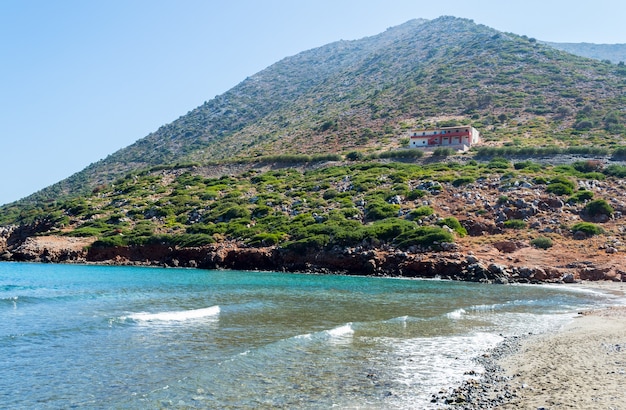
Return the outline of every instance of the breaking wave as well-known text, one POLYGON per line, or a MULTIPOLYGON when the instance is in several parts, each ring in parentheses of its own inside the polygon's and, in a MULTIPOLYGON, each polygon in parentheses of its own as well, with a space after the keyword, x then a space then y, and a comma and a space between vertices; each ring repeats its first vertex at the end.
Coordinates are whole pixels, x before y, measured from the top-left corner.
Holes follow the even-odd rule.
POLYGON ((219 315, 220 311, 220 306, 212 306, 210 307, 192 310, 174 311, 170 311, 155 313, 146 313, 148 312, 135 313, 121 318, 124 320, 128 319, 136 321, 149 322, 156 321, 160 322, 183 321, 192 319, 196 319, 208 317, 213 317, 219 315))

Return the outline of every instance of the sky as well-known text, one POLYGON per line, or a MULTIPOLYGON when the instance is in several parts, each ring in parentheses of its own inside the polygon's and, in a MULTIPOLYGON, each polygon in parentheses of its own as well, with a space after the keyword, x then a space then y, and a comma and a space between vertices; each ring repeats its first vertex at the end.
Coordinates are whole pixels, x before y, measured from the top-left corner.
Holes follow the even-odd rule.
POLYGON ((622 0, 597 0, 574 4, 571 0, 511 0, 301 0, 1 0, 0 5, 0 204, 10 203, 63 179, 123 148, 233 87, 248 77, 285 57, 339 40, 352 40, 376 34, 415 18, 433 19, 445 15, 468 18, 498 30, 556 42, 626 43, 626 3, 622 0))

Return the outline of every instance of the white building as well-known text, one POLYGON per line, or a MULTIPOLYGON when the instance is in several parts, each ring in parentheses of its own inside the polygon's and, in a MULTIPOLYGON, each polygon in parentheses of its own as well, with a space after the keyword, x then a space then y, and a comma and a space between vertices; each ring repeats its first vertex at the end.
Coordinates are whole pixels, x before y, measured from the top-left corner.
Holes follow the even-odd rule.
POLYGON ((448 147, 462 150, 466 150, 476 144, 480 143, 480 132, 471 126, 457 126, 455 127, 444 127, 431 129, 427 129, 411 131, 409 147, 426 148, 448 147))

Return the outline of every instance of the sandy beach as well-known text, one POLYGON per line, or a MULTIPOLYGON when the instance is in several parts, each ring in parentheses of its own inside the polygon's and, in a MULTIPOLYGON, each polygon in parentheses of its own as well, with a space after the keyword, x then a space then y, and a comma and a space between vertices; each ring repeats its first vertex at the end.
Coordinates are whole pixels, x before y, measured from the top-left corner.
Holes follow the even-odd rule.
MULTIPOLYGON (((529 337, 523 340, 517 352, 497 360, 507 377, 513 396, 508 402, 496 408, 505 409, 626 409, 626 305, 610 308, 579 313, 571 323, 553 333, 529 337)), ((623 296, 626 289, 626 283, 606 282, 590 282, 580 285, 576 285, 612 293, 623 296)))

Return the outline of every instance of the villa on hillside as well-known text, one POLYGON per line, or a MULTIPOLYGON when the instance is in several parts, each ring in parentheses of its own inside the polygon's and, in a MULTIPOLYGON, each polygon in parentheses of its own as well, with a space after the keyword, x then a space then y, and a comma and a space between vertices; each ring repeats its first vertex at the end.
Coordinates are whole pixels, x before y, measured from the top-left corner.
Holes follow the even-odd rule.
POLYGON ((409 148, 429 148, 448 147, 464 151, 469 149, 473 145, 480 143, 480 132, 471 126, 458 126, 454 127, 445 127, 410 131, 409 148))

